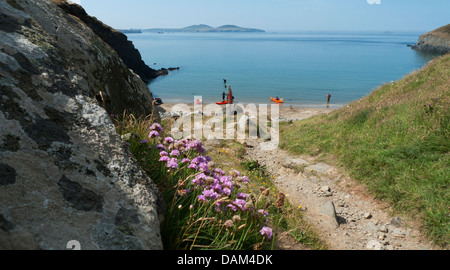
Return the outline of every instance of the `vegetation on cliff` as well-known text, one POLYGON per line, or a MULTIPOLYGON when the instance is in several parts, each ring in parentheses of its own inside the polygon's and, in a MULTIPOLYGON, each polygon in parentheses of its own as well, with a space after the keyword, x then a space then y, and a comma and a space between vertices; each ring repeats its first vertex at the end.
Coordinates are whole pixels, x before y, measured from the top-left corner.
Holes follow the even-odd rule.
POLYGON ((388 201, 398 210, 423 219, 424 229, 434 241, 442 246, 449 246, 449 200, 448 191, 450 176, 449 164, 450 138, 450 55, 446 55, 434 60, 421 70, 413 73, 396 82, 383 85, 368 96, 332 113, 297 122, 281 124, 281 147, 295 153, 305 153, 317 156, 328 157, 328 161, 339 164, 348 169, 352 176, 366 184, 377 197, 388 201))

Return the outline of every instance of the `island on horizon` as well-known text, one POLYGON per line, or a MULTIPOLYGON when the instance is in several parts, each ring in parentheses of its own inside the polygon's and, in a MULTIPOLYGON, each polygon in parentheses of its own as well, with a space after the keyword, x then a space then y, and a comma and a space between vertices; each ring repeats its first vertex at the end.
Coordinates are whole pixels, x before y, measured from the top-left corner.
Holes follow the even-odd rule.
MULTIPOLYGON (((253 28, 247 28, 234 25, 224 25, 217 27, 212 27, 208 25, 204 24, 200 24, 198 25, 193 25, 182 28, 161 28, 139 29, 134 29, 133 33, 148 32, 164 33, 165 32, 197 32, 201 33, 220 32, 266 32, 265 30, 253 28)), ((129 30, 120 30, 126 32, 130 33, 129 30)))

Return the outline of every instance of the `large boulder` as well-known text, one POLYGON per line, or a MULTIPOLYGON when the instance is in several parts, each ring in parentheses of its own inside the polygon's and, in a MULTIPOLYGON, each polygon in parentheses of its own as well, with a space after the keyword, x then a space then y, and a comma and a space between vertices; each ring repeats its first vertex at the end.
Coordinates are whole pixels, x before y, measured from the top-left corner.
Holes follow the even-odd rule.
POLYGON ((85 24, 48 0, 24 0, 20 1, 0 1, 0 249, 66 249, 67 244, 74 240, 81 245, 81 249, 162 249, 158 213, 161 205, 158 191, 151 179, 139 167, 117 134, 110 115, 128 110, 142 116, 152 113, 152 95, 143 81, 125 65, 114 50, 104 42, 85 24))

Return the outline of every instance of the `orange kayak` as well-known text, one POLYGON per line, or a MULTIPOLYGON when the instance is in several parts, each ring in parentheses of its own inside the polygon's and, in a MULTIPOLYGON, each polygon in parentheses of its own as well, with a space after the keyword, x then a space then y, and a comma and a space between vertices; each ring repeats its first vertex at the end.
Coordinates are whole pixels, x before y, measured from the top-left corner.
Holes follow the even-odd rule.
POLYGON ((283 99, 276 100, 278 99, 271 97, 270 99, 275 102, 279 103, 283 103, 284 102, 283 99))
POLYGON ((218 102, 215 104, 219 105, 223 105, 228 104, 228 101, 224 101, 222 102, 218 102))

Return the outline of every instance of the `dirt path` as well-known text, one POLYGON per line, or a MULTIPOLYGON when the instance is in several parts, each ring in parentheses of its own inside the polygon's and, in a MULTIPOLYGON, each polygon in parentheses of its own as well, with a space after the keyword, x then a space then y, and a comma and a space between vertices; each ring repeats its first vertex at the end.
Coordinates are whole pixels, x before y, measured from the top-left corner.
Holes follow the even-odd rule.
MULTIPOLYGON (((259 141, 247 141, 246 159, 251 160, 257 160, 260 164, 265 165, 267 169, 275 178, 274 183, 286 196, 295 207, 301 206, 300 211, 304 211, 303 216, 315 229, 331 250, 428 250, 439 249, 421 235, 415 222, 404 217, 394 217, 390 215, 391 211, 388 205, 382 203, 368 194, 363 186, 359 184, 333 166, 315 161, 313 157, 301 156, 291 156, 286 152, 279 149, 268 151, 261 150, 259 141)), ((297 246, 286 246, 287 249, 297 249, 297 246)), ((305 114, 304 118, 309 116, 305 114)))

